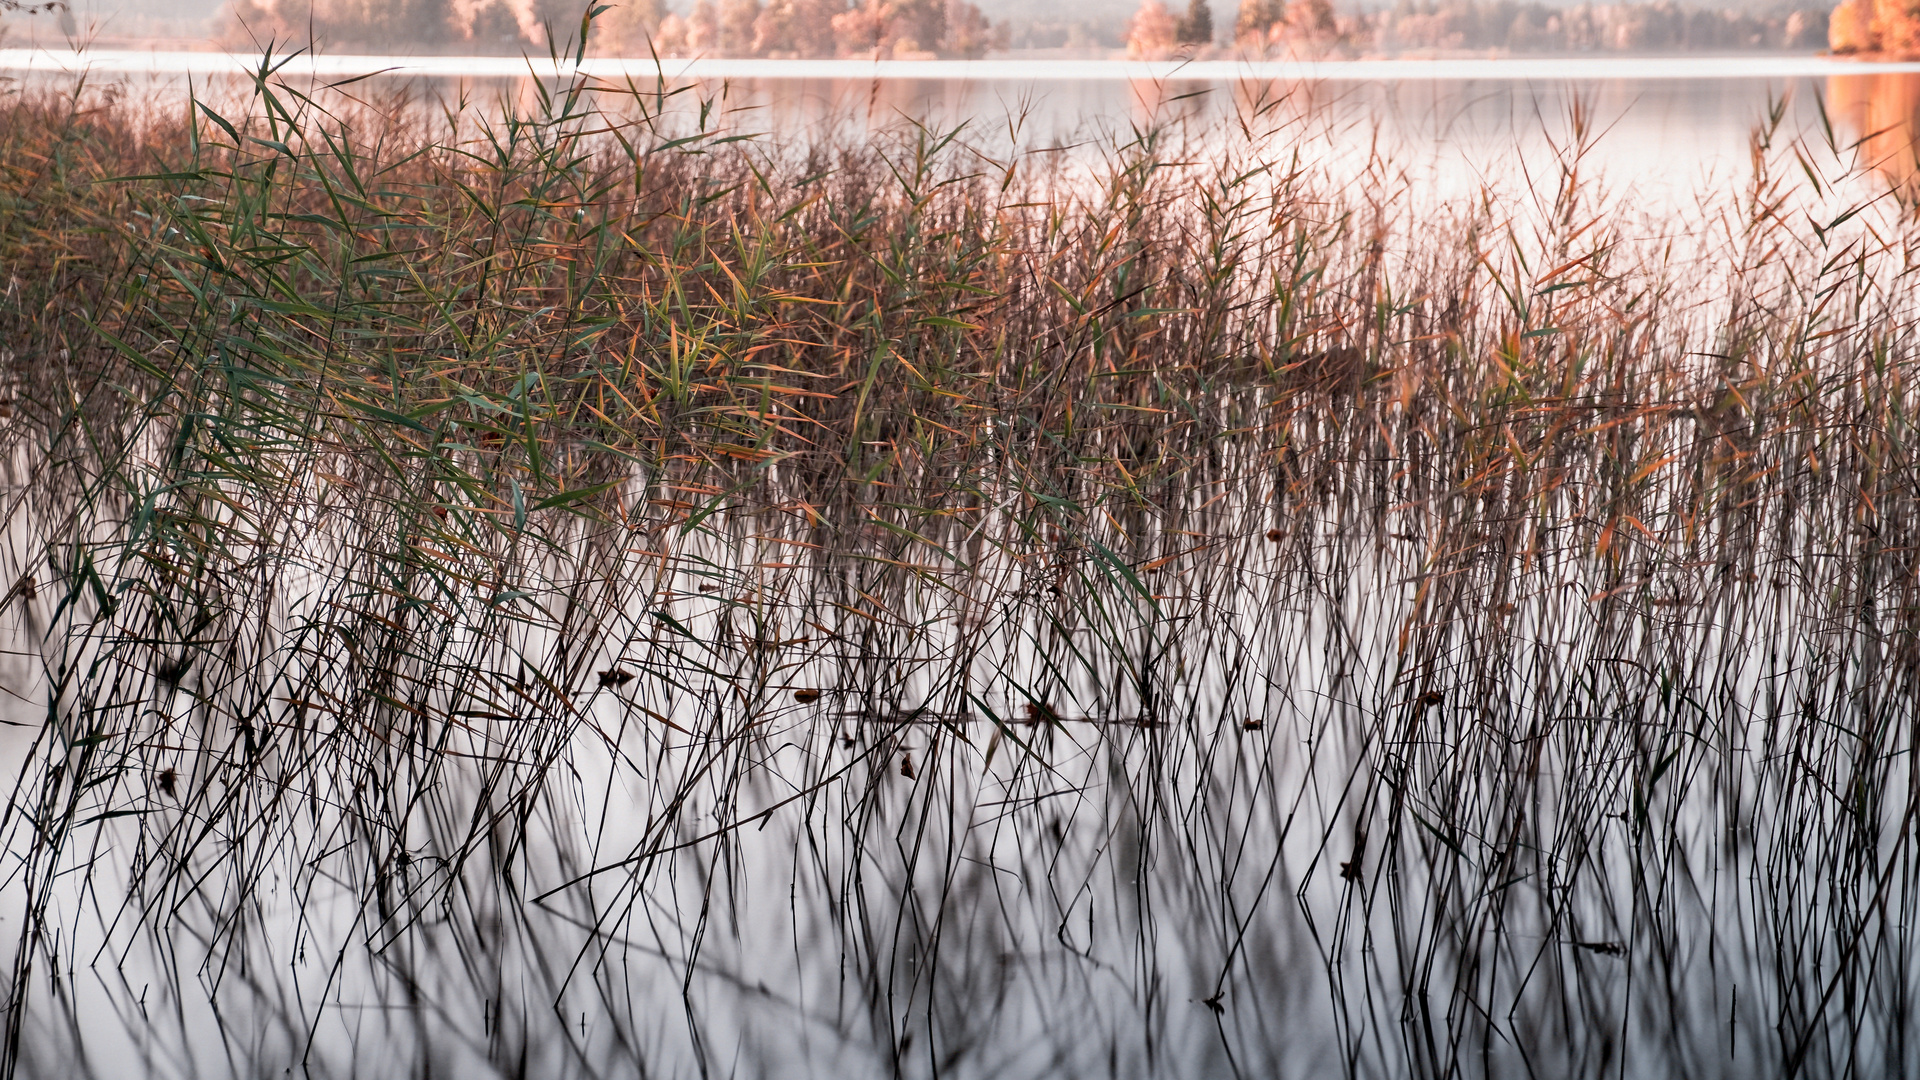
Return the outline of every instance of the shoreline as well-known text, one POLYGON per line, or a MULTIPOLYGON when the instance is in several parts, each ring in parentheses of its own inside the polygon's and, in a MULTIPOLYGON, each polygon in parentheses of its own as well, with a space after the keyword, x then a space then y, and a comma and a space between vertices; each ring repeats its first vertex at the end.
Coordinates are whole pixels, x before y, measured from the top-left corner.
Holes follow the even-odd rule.
MULTIPOLYGON (((1920 73, 1920 61, 1862 61, 1823 56, 1755 56, 1603 58, 1393 59, 1320 61, 922 60, 855 60, 673 59, 591 57, 579 64, 542 57, 343 55, 295 55, 275 70, 284 76, 347 77, 387 74, 451 78, 588 77, 680 81, 731 79, 806 80, 951 80, 975 82, 1170 81, 1216 82, 1257 81, 1401 82, 1663 80, 1725 80, 1920 73)), ((251 75, 257 71, 257 54, 119 49, 75 50, 0 49, 0 71, 36 73, 251 75)))

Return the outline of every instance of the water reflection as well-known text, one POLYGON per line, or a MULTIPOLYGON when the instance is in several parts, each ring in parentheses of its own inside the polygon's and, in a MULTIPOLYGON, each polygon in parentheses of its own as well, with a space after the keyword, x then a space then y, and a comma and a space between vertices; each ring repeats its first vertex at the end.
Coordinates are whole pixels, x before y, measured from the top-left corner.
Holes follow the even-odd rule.
POLYGON ((1851 130, 1851 137, 1859 138, 1859 158, 1862 164, 1880 172, 1897 190, 1912 193, 1920 183, 1920 103, 1920 73, 1898 72, 1830 77, 1828 81, 1828 96, 1832 110, 1851 130))

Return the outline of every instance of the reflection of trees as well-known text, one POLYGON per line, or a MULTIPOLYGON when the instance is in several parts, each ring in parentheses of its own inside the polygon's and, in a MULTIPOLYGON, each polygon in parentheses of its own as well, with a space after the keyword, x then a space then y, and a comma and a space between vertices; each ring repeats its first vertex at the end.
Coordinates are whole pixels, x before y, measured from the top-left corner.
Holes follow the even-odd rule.
POLYGON ((1828 81, 1829 106, 1861 141, 1858 147, 1859 161, 1882 173, 1897 188, 1920 193, 1920 160, 1916 156, 1916 147, 1920 145, 1920 75, 1907 72, 1833 76, 1828 81))

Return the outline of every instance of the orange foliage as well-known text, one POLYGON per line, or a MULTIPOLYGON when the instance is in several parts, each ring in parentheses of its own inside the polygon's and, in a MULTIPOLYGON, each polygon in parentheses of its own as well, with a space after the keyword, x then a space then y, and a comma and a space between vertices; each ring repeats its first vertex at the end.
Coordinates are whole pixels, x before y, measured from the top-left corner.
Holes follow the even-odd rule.
POLYGON ((1863 138, 1858 147, 1860 160, 1882 173, 1896 187, 1920 195, 1920 116, 1920 73, 1880 73, 1830 77, 1828 84, 1828 100, 1832 111, 1863 138))

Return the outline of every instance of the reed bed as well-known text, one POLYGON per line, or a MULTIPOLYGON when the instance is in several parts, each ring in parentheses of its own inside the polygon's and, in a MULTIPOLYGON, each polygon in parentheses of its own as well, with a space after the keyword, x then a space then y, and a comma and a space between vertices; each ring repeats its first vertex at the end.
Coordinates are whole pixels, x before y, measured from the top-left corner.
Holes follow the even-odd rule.
POLYGON ((1594 123, 1576 108, 1549 175, 1463 199, 1432 199, 1391 159, 1317 165, 1289 91, 1238 87, 1235 132, 1152 124, 1071 157, 908 124, 868 141, 781 147, 737 136, 693 89, 561 83, 491 108, 285 85, 267 62, 241 106, 196 100, 171 118, 84 89, 0 104, 7 592, 18 783, 5 811, 9 1074, 626 1075, 1872 1075, 1914 1070, 1916 512, 1912 217, 1851 167, 1844 133, 1759 117, 1748 184, 1653 223, 1590 176, 1594 123))

